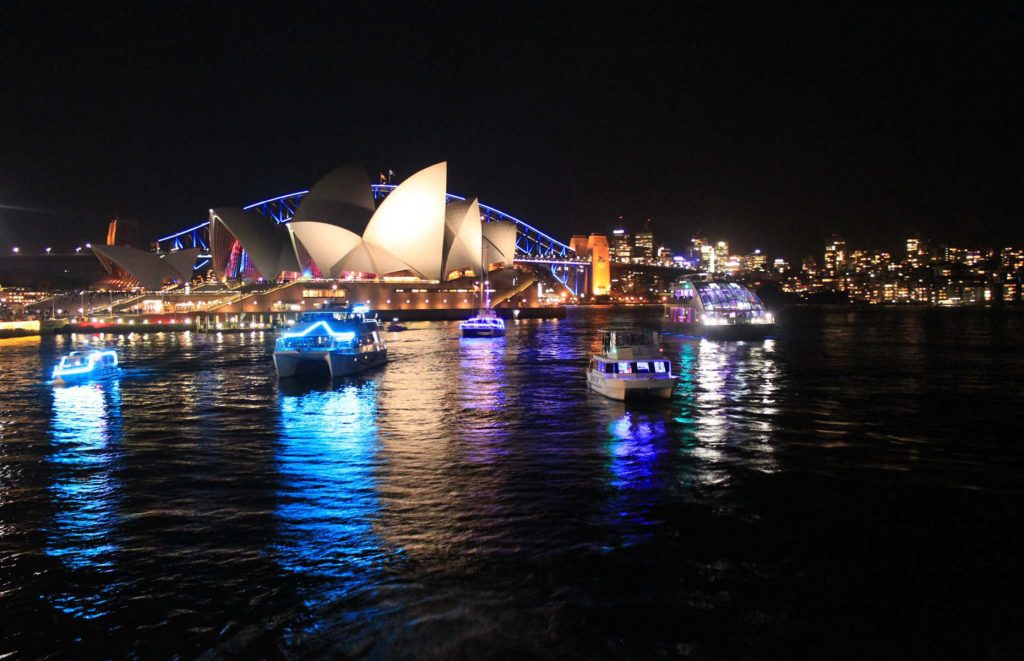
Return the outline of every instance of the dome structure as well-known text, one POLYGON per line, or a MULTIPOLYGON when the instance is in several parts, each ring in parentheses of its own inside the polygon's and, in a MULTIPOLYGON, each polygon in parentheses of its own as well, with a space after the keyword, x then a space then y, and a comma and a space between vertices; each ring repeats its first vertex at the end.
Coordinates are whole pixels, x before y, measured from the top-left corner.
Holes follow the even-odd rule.
POLYGON ((454 273, 470 269, 479 274, 482 263, 482 240, 481 217, 478 199, 467 201, 455 201, 448 204, 445 210, 445 223, 442 276, 447 279, 454 273))
POLYGON ((166 281, 187 281, 191 278, 193 269, 200 250, 196 248, 164 253, 152 253, 128 246, 106 245, 96 245, 91 248, 109 274, 115 275, 118 269, 147 290, 159 290, 166 281))
POLYGON ((286 228, 278 224, 268 223, 266 218, 255 212, 234 208, 217 208, 209 211, 211 249, 214 271, 217 277, 222 279, 236 271, 241 270, 241 265, 235 264, 238 254, 238 248, 244 249, 257 273, 264 279, 271 281, 277 279, 282 272, 295 272, 301 270, 294 250, 290 243, 289 234, 286 228))
MULTIPOLYGON (((344 273, 374 274, 379 276, 402 273, 428 280, 441 280, 446 262, 446 192, 447 164, 442 162, 417 172, 393 190, 370 217, 361 235, 353 231, 352 215, 346 215, 355 206, 327 195, 350 195, 350 189, 340 184, 322 188, 321 202, 307 207, 305 212, 297 215, 287 226, 324 276, 337 277, 344 273)), ((472 232, 472 222, 464 227, 464 218, 452 221, 458 225, 451 245, 463 245, 454 239, 455 234, 472 232)), ((300 212, 309 196, 322 187, 318 184, 303 201, 300 212)), ((479 232, 479 211, 477 206, 475 221, 479 232)), ((364 190, 371 191, 367 181, 364 190)))
POLYGON ((365 170, 361 167, 353 164, 348 164, 335 169, 320 179, 303 198, 293 217, 291 222, 320 222, 343 228, 358 235, 362 235, 376 208, 371 186, 365 170))
POLYGON ((482 224, 482 241, 483 257, 489 269, 498 266, 512 267, 514 260, 516 247, 517 229, 514 223, 505 221, 493 221, 482 224))

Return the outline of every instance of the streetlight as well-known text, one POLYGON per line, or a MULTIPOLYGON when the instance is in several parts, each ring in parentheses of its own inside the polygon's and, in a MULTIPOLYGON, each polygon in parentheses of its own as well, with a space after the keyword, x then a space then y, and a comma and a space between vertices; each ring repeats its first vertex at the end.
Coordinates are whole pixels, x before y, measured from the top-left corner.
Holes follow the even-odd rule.
POLYGON ((52 250, 52 248, 50 247, 46 247, 45 250, 46 254, 50 254, 52 250))
POLYGON ((80 253, 82 249, 80 246, 78 247, 76 247, 76 253, 80 253))
POLYGON ((16 246, 12 248, 12 252, 16 254, 20 251, 19 247, 16 246))

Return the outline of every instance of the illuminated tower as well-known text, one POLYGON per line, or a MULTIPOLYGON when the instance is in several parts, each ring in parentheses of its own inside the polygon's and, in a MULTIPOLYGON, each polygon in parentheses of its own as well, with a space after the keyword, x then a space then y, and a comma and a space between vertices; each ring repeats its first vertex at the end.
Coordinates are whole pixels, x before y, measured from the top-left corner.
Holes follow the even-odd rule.
POLYGON ((145 248, 141 239, 141 235, 137 221, 133 219, 128 219, 114 218, 109 222, 106 244, 111 245, 130 246, 142 249, 145 248))
POLYGON ((608 240, 605 235, 593 234, 588 236, 587 250, 592 262, 591 293, 595 296, 607 295, 610 290, 610 253, 608 240))

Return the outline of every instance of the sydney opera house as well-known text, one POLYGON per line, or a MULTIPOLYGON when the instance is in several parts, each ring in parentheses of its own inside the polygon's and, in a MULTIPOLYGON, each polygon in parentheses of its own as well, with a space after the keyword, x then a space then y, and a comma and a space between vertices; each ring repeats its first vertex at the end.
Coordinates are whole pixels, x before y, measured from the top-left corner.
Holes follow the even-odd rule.
POLYGON ((94 246, 94 250, 113 282, 160 293, 159 303, 141 298, 123 312, 178 313, 224 314, 224 321, 237 320, 239 315, 268 322, 275 314, 305 310, 338 299, 369 304, 375 310, 474 309, 481 304, 477 285, 483 277, 489 284, 493 303, 499 307, 536 307, 557 282, 525 265, 514 264, 517 235, 516 223, 499 221, 484 222, 477 199, 457 200, 447 194, 447 163, 437 163, 414 174, 382 197, 377 195, 362 167, 342 166, 319 180, 303 197, 287 222, 278 222, 253 210, 223 206, 209 210, 208 249, 188 248, 171 252, 151 252, 127 245, 94 246), (193 277, 193 267, 204 276, 204 285, 185 287, 193 277))

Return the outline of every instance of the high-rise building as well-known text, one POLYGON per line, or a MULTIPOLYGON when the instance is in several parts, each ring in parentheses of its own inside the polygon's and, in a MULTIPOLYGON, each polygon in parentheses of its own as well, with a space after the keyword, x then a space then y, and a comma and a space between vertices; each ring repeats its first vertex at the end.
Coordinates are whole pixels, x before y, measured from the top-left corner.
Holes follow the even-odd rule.
POLYGON ((633 255, 633 251, 630 239, 630 235, 622 228, 613 229, 610 245, 611 254, 613 259, 620 262, 627 262, 631 261, 633 255))
POLYGON ((931 248, 928 241, 922 239, 919 237, 915 236, 907 239, 906 243, 907 253, 907 263, 912 267, 918 267, 927 265, 931 260, 931 248))
POLYGON ((691 238, 691 244, 687 256, 690 262, 698 266, 698 268, 704 268, 701 264, 702 256, 702 247, 707 243, 706 239, 695 237, 691 238))
POLYGON ((719 241, 715 244, 714 253, 714 261, 715 263, 711 270, 717 272, 724 272, 724 271, 730 259, 728 242, 724 241, 719 241))
POLYGON ((651 220, 647 218, 643 230, 635 235, 634 242, 634 251, 633 256, 637 259, 651 261, 654 257, 654 236, 650 229, 651 220))
POLYGON ((742 260, 742 269, 745 271, 764 271, 767 264, 767 256, 763 254, 759 248, 752 253, 745 255, 742 260))
POLYGON ((829 276, 833 277, 841 273, 847 267, 847 246, 846 241, 837 235, 833 235, 825 247, 824 256, 824 273, 829 276))
POLYGON ((714 272, 716 259, 714 246, 703 242, 699 247, 699 264, 700 270, 708 272, 714 272))

